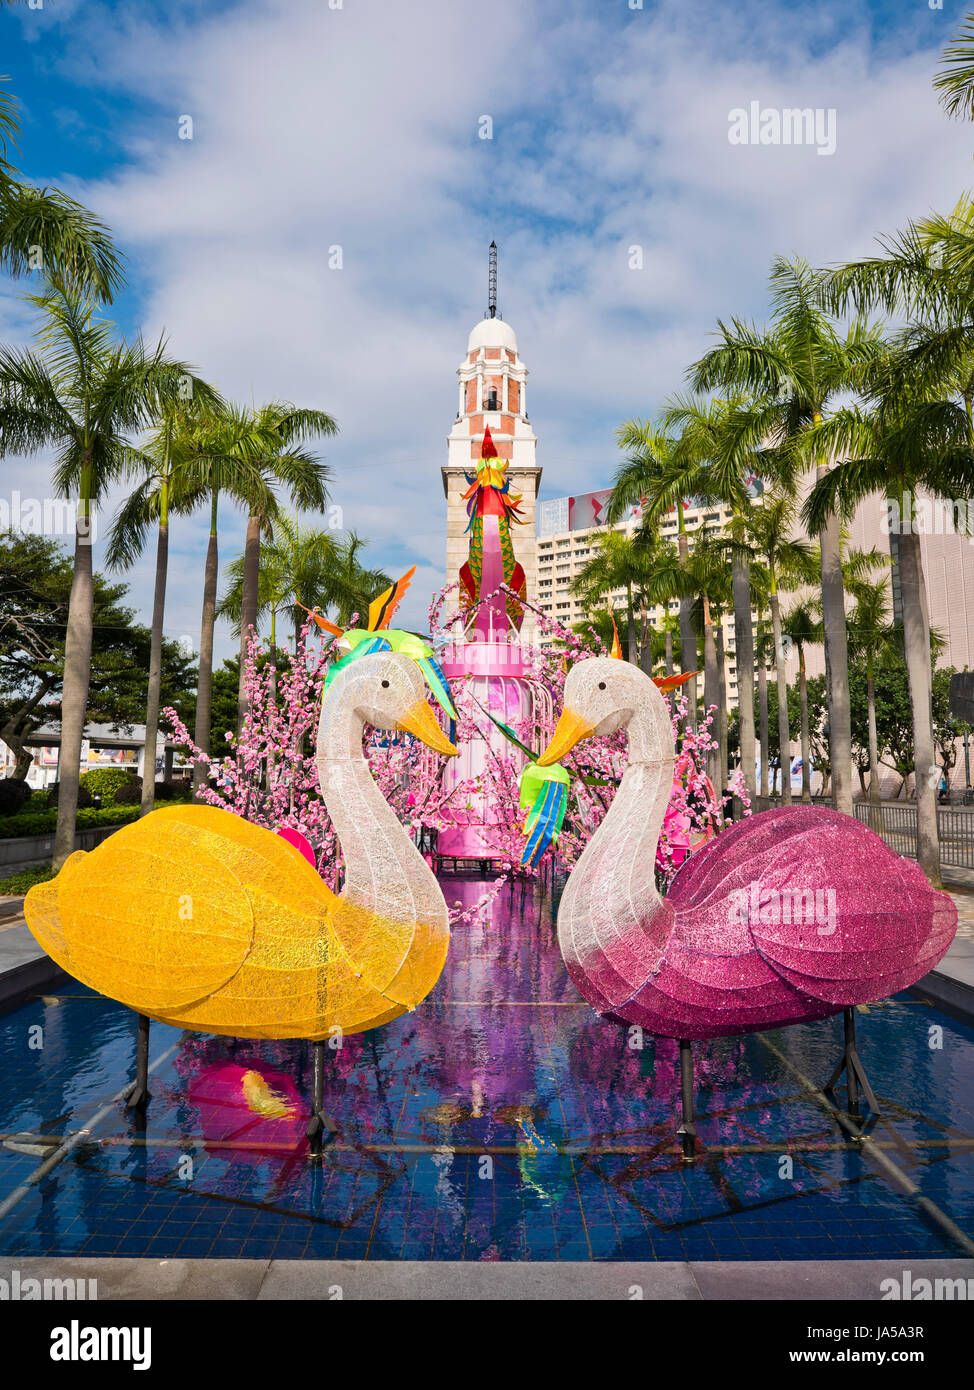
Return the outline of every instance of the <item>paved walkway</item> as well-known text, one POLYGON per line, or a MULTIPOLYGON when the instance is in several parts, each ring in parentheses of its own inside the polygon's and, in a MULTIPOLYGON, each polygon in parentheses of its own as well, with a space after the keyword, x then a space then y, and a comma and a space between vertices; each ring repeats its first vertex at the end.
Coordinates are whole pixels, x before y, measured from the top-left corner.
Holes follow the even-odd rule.
POLYGON ((23 913, 23 897, 5 895, 0 897, 0 933, 18 926, 24 925, 25 921, 23 913))
POLYGON ((881 1300, 885 1279, 901 1287, 907 1262, 914 1288, 919 1279, 951 1281, 953 1298, 974 1297, 974 1262, 966 1260, 870 1260, 764 1261, 625 1262, 523 1262, 307 1260, 172 1260, 108 1258, 101 1259, 16 1257, 0 1259, 0 1278, 9 1282, 17 1269, 21 1286, 26 1278, 96 1280, 98 1300, 362 1300, 534 1301, 545 1300, 615 1301, 802 1300, 881 1300))

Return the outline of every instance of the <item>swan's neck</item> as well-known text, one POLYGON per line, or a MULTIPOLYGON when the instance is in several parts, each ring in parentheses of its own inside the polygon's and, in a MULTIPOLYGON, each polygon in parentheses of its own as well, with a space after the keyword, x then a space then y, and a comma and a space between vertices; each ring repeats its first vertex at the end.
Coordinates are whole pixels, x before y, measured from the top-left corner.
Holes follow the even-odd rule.
MULTIPOLYGON (((619 787, 603 821, 593 835, 570 876, 559 912, 559 930, 576 936, 575 949, 584 957, 585 938, 601 924, 611 924, 611 929, 624 937, 634 930, 645 931, 661 902, 655 884, 656 852, 673 781, 674 754, 660 757, 660 732, 655 711, 637 712, 629 723, 629 759, 619 787)), ((672 749, 672 741, 665 739, 663 749, 672 749)))
POLYGON ((375 783, 365 759, 362 746, 364 721, 351 710, 329 710, 319 725, 316 762, 322 797, 344 853, 345 875, 342 897, 387 919, 403 922, 446 923, 447 913, 443 895, 434 876, 375 783))

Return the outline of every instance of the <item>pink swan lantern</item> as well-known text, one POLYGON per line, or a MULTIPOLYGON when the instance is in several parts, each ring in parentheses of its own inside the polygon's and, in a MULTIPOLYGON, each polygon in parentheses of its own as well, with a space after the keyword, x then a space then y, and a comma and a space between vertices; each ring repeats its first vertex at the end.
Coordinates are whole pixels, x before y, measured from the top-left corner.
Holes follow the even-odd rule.
POLYGON ((831 1015, 861 1003, 882 999, 916 982, 941 960, 956 933, 957 913, 950 897, 931 888, 918 865, 893 853, 878 836, 850 816, 804 805, 773 810, 736 824, 686 858, 663 900, 657 892, 654 873, 657 843, 673 785, 674 749, 669 710, 652 680, 634 666, 606 657, 580 661, 567 676, 563 714, 540 765, 561 760, 579 740, 629 727, 629 762, 612 805, 569 876, 557 916, 560 948, 574 984, 599 1013, 639 1025, 657 1035, 688 1041, 758 1031, 831 1015))

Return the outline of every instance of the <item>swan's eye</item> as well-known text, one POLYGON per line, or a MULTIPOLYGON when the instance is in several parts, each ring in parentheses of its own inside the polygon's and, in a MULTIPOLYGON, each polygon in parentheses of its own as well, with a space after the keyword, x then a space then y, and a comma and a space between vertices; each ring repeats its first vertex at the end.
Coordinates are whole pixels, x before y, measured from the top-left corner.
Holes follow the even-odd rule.
POLYGON ((599 690, 605 690, 606 688, 606 683, 604 682, 600 682, 598 686, 599 690))
POLYGON ((380 683, 383 689, 389 688, 389 684, 390 684, 388 680, 384 680, 380 683))

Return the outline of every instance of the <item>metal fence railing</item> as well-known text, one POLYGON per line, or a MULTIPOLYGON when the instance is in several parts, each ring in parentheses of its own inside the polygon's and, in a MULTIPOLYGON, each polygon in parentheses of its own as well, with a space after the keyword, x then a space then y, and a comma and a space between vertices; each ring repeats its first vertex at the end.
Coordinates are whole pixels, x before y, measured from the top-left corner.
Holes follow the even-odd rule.
POLYGON ((967 810, 939 809, 938 814, 938 824, 940 840, 940 853, 941 863, 966 868, 974 868, 974 812, 967 810))
POLYGON ((897 805, 856 802, 853 808, 856 818, 880 835, 889 846, 899 854, 915 858, 917 853, 917 811, 915 805, 897 805))
MULTIPOLYGON (((853 808, 856 818, 879 834, 895 852, 915 859, 917 853, 917 809, 915 804, 882 802, 876 803, 856 801, 853 808)), ((937 808, 941 864, 974 870, 974 809, 937 808)), ((755 813, 782 805, 780 799, 756 796, 751 803, 755 813)), ((812 797, 813 804, 831 806, 830 798, 812 797)), ((792 804, 802 804, 797 798, 792 804)))
MULTIPOLYGON (((766 797, 755 795, 752 799, 752 809, 755 814, 780 806, 782 802, 780 796, 766 797)), ((816 805, 831 806, 831 797, 812 796, 811 804, 816 805)), ((792 805, 801 804, 800 792, 793 797, 792 805)))

